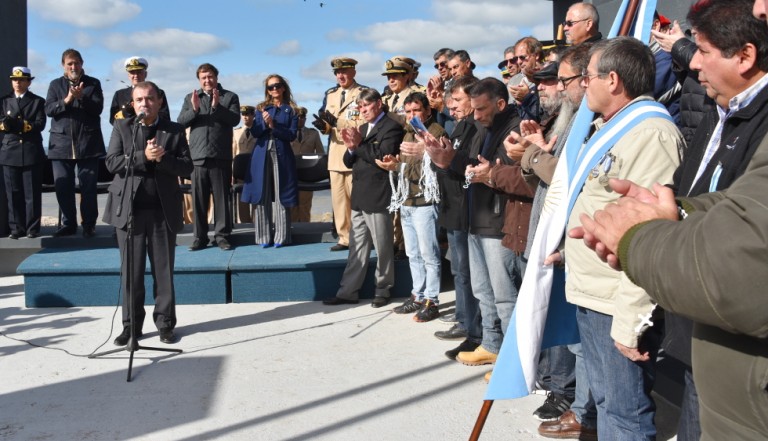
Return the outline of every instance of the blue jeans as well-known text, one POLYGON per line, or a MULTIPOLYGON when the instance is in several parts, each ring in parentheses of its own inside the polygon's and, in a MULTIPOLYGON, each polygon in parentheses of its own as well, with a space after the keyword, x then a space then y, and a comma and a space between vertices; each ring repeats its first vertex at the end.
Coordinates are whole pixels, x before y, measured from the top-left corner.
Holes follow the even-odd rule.
POLYGON ((437 217, 438 211, 435 205, 427 206, 400 206, 400 216, 406 253, 409 259, 409 265, 413 284, 412 293, 420 303, 425 298, 437 303, 440 290, 441 264, 441 255, 437 237, 437 217))
POLYGON ((479 303, 482 319, 483 334, 481 346, 492 353, 498 354, 514 308, 525 267, 525 260, 501 244, 501 238, 473 234, 469 234, 469 248, 472 290, 479 303))
POLYGON ((538 366, 538 375, 540 378, 540 382, 546 390, 565 397, 572 402, 574 398, 576 380, 575 373, 575 355, 570 351, 566 345, 559 345, 542 350, 541 353, 538 366))
POLYGON ((691 368, 687 367, 684 374, 684 387, 677 437, 678 441, 698 441, 701 437, 701 433, 698 398, 691 368))
POLYGON ((581 342, 575 344, 567 345, 568 350, 575 356, 575 375, 576 385, 574 399, 571 405, 570 409, 574 414, 578 422, 583 426, 593 429, 597 428, 597 412, 594 400, 590 392, 588 376, 584 360, 581 342))
POLYGON ((655 404, 650 395, 655 378, 655 365, 657 352, 660 344, 660 330, 655 326, 648 329, 640 340, 639 349, 650 353, 650 360, 643 362, 634 362, 625 357, 615 346, 610 334, 613 317, 582 307, 577 308, 577 320, 590 389, 597 407, 598 421, 598 438, 613 441, 636 440, 655 440, 656 430, 654 422, 655 404))
POLYGON ((471 284, 469 255, 468 232, 459 230, 448 230, 447 235, 451 257, 450 261, 454 282, 456 301, 456 318, 461 327, 467 331, 467 340, 480 344, 482 340, 482 324, 478 300, 474 297, 471 284))

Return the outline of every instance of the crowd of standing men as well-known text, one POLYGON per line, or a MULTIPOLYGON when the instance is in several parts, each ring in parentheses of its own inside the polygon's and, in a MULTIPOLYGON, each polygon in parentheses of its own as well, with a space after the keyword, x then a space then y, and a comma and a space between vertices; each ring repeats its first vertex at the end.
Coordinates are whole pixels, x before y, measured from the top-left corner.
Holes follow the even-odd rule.
MULTIPOLYGON (((601 38, 597 10, 588 2, 571 5, 563 23, 569 45, 545 48, 534 37, 525 37, 503 51, 500 78, 475 78, 470 56, 465 50, 439 49, 433 56, 437 73, 423 87, 416 82, 422 64, 406 56, 395 56, 385 62, 386 88, 381 92, 355 82, 357 61, 344 56, 330 61, 337 85, 329 89, 311 124, 328 137, 328 158, 334 221, 339 240, 330 251, 350 250, 338 291, 325 305, 358 304, 372 246, 377 251, 374 308, 389 305, 396 257, 404 249, 412 277, 411 296, 393 311, 423 323, 439 317, 440 239, 447 241, 456 291, 456 314, 439 318, 454 326, 434 336, 462 342, 445 356, 469 367, 496 363, 524 277, 535 277, 547 265, 564 276, 553 283, 573 306, 581 343, 542 350, 537 377, 548 398, 534 413, 542 436, 561 439, 652 440, 656 435, 653 389, 657 357, 661 351, 687 365, 678 439, 765 439, 768 435, 768 303, 760 300, 766 256, 764 166, 768 117, 768 27, 764 0, 699 0, 687 14, 694 38, 657 13, 650 42, 627 37, 601 38), (558 232, 561 244, 540 257, 531 247, 541 232, 558 232), (575 125, 580 112, 595 113, 588 127, 575 125)), ((240 220, 254 221, 258 245, 278 248, 290 243, 291 208, 298 206, 294 150, 297 141, 310 140, 309 152, 323 153, 316 131, 304 127, 308 111, 295 105, 287 79, 271 74, 265 82, 264 100, 256 106, 241 106, 237 94, 219 85, 217 68, 205 62, 195 72, 201 86, 186 96, 176 123, 171 121, 163 91, 146 79, 147 60, 138 56, 125 60, 132 87, 116 92, 109 115, 114 127, 107 152, 98 124, 104 101, 98 80, 84 74, 81 54, 70 48, 62 56, 63 76, 51 82, 46 100, 27 90, 33 78, 26 66, 12 69, 13 92, 2 99, 0 164, 4 167, 13 239, 39 236, 43 150, 41 132, 51 117, 49 149, 62 219, 55 236, 76 234, 75 176, 80 184, 83 236, 94 236, 97 215, 96 180, 101 157, 114 178, 103 219, 116 227, 121 253, 132 240, 134 273, 125 275, 143 298, 143 262, 148 251, 157 292, 153 320, 164 343, 175 343, 175 300, 172 276, 176 234, 183 224, 180 178, 191 177, 195 252, 208 246, 209 207, 213 200, 214 244, 227 251, 233 222, 230 193, 233 157, 243 153, 252 155, 244 180, 240 220)), ((123 312, 124 331, 114 342, 121 346, 142 336, 143 306, 137 299, 133 318, 125 298, 123 312)))

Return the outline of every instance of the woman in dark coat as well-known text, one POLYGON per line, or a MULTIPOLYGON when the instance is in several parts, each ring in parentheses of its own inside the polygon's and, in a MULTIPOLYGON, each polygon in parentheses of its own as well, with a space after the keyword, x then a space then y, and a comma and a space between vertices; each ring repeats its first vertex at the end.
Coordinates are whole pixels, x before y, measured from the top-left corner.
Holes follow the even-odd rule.
POLYGON ((279 75, 273 74, 268 76, 265 82, 265 100, 258 105, 251 133, 257 140, 254 148, 249 172, 246 176, 241 201, 254 205, 255 242, 265 248, 273 245, 277 248, 290 243, 290 208, 298 205, 297 177, 295 159, 290 143, 297 137, 298 123, 296 108, 288 83, 279 75))

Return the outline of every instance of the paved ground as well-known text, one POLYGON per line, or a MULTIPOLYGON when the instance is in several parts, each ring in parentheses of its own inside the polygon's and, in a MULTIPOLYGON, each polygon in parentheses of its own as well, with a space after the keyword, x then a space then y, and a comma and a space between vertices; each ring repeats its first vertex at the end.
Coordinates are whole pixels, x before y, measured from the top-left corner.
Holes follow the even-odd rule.
MULTIPOLYGON (((116 309, 108 307, 31 309, 23 308, 23 280, 20 276, 0 278, 0 390, 0 440, 191 440, 214 439, 263 440, 397 440, 402 439, 467 440, 481 405, 486 385, 481 379, 487 368, 462 366, 445 358, 442 353, 455 343, 436 340, 431 334, 447 326, 438 321, 422 324, 384 309, 372 309, 367 303, 354 306, 326 307, 319 302, 203 305, 178 307, 180 342, 173 346, 185 350, 179 356, 147 350, 135 353, 132 382, 127 383, 128 352, 95 359, 82 357, 94 351, 113 348, 111 341, 120 329, 119 318, 113 319, 116 309)), ((495 403, 483 433, 483 440, 514 440, 539 439, 531 412, 544 400, 539 396, 495 403)), ((142 344, 169 347, 159 342, 156 331, 147 323, 142 344)), ((453 292, 444 294, 444 306, 452 303, 453 292)))
MULTIPOLYGON (((180 342, 172 346, 185 351, 179 355, 143 350, 135 353, 132 382, 127 384, 128 352, 88 360, 87 354, 113 348, 111 341, 121 330, 118 308, 98 307, 25 309, 22 276, 0 277, 0 440, 355 440, 467 440, 481 406, 487 385, 481 380, 488 367, 465 367, 444 357, 443 352, 457 343, 436 340, 431 334, 448 326, 438 321, 422 324, 392 313, 389 308, 373 309, 367 304, 330 308, 318 302, 202 305, 178 306, 180 342)), ((481 440, 513 440, 544 439, 537 435, 538 422, 530 415, 544 400, 535 395, 521 399, 494 403, 481 440)), ((660 406, 660 440, 673 439, 676 410, 660 406)), ((317 193, 312 219, 322 218, 330 204, 326 192, 317 193)), ((142 344, 165 347, 148 321, 142 344)), ((44 214, 56 216, 55 198, 47 194, 44 214)), ((454 292, 441 293, 443 310, 452 308, 454 292)))

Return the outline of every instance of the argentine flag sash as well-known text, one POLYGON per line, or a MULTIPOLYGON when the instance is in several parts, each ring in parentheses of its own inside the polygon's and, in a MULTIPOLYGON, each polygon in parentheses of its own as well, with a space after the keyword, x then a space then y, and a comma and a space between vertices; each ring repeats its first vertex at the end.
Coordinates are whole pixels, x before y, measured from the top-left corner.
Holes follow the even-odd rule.
MULTIPOLYGON (((563 271, 550 265, 544 265, 544 259, 557 249, 563 237, 571 210, 589 173, 619 138, 642 120, 653 117, 671 118, 665 108, 651 101, 639 101, 631 104, 616 115, 589 139, 587 137, 594 114, 588 109, 584 98, 580 107, 557 166, 545 200, 540 221, 535 233, 527 268, 512 316, 486 392, 485 400, 508 399, 526 396, 534 389, 540 350, 552 346, 579 342, 575 314, 575 306, 565 301, 565 281, 563 271)), ((643 42, 649 41, 656 0, 640 0, 629 34, 643 42)), ((608 38, 617 36, 630 0, 622 0, 608 38)))

